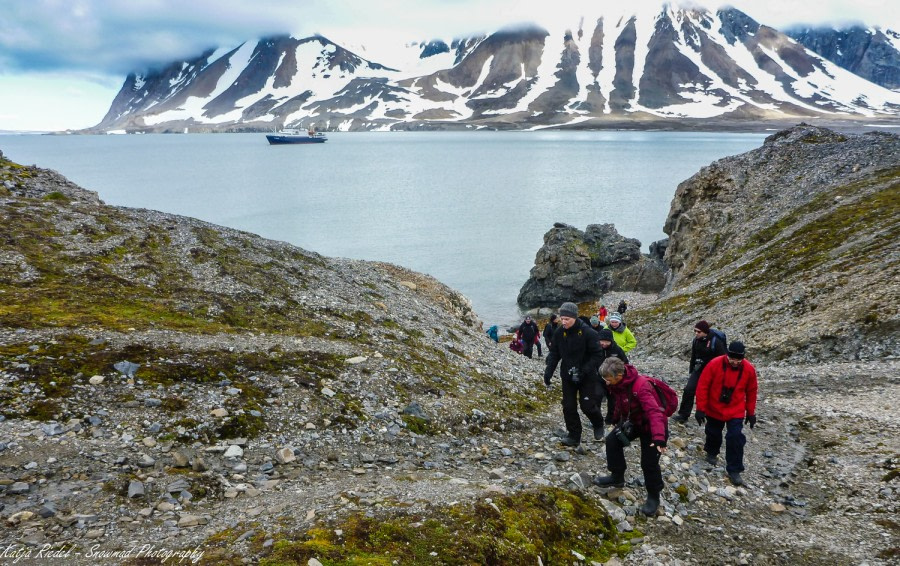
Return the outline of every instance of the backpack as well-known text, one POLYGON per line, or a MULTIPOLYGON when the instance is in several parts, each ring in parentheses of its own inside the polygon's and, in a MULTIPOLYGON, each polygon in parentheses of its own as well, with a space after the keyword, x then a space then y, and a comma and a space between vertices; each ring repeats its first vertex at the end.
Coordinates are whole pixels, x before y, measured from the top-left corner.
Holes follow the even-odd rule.
POLYGON ((660 404, 666 417, 672 416, 678 407, 678 395, 667 383, 657 378, 650 376, 640 376, 648 381, 655 391, 660 402, 660 404))
POLYGON ((726 334, 722 331, 718 329, 710 328, 709 334, 711 338, 710 345, 710 349, 715 349, 715 341, 718 340, 722 342, 723 348, 727 350, 727 339, 726 334))

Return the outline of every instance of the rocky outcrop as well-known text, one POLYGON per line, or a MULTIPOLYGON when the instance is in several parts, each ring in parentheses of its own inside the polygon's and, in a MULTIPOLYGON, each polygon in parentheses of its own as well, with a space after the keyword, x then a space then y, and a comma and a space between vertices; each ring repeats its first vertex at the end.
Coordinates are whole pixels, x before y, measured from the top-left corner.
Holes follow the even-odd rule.
POLYGON ((874 358, 896 354, 900 301, 900 252, 895 244, 900 236, 900 136, 878 133, 851 136, 803 124, 768 137, 761 148, 717 161, 678 186, 664 229, 670 237, 664 258, 670 270, 665 298, 650 310, 657 320, 644 319, 657 347, 685 348, 684 330, 701 318, 719 323, 733 339, 742 338, 758 357, 817 359, 837 357, 874 358))
POLYGON ((665 281, 665 266, 660 262, 640 253, 641 244, 637 239, 620 236, 612 224, 600 224, 588 225, 585 232, 567 224, 557 223, 544 235, 544 244, 537 253, 534 266, 517 299, 520 306, 527 308, 546 306, 556 306, 565 301, 580 302, 597 299, 605 292, 619 290, 636 291, 648 293, 661 291, 665 281))

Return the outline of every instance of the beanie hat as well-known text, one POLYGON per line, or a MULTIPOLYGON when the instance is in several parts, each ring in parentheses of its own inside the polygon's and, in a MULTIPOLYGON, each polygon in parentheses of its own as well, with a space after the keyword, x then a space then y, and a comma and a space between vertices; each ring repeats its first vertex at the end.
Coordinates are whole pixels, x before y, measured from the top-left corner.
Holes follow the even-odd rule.
POLYGON ((730 357, 743 359, 745 355, 745 347, 743 343, 739 341, 734 341, 729 344, 727 350, 727 355, 730 357))
POLYGON ((612 332, 609 328, 604 328, 598 331, 599 340, 614 341, 614 337, 612 332))
POLYGON ((578 314, 578 306, 571 302, 564 302, 561 306, 559 310, 559 315, 568 317, 573 318, 577 318, 578 314))
POLYGON ((694 329, 702 332, 706 334, 708 334, 710 330, 710 326, 708 322, 704 320, 700 320, 695 326, 694 329))
POLYGON ((599 317, 595 315, 590 318, 590 324, 593 326, 599 325, 599 317))
POLYGON ((622 318, 620 314, 616 313, 615 313, 611 315, 610 314, 609 321, 616 321, 620 323, 622 322, 622 318))

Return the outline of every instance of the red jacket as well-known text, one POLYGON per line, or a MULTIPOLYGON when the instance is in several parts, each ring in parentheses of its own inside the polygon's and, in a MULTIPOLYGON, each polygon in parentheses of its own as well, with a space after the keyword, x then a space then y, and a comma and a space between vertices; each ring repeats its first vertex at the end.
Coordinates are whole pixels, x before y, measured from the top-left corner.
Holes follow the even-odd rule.
POLYGON ((758 387, 757 376, 754 366, 747 359, 742 360, 742 370, 738 379, 739 371, 731 368, 726 355, 722 355, 714 358, 706 365, 700 376, 696 392, 696 400, 697 410, 701 411, 710 417, 721 421, 725 421, 755 414, 758 387), (735 387, 730 403, 724 404, 719 400, 723 386, 735 387))
POLYGON ((624 379, 619 383, 608 387, 613 396, 614 402, 613 420, 618 423, 629 419, 635 426, 636 430, 642 433, 650 433, 651 439, 655 442, 665 443, 667 439, 667 419, 660 404, 659 398, 656 391, 647 379, 639 374, 634 366, 626 364, 624 379))

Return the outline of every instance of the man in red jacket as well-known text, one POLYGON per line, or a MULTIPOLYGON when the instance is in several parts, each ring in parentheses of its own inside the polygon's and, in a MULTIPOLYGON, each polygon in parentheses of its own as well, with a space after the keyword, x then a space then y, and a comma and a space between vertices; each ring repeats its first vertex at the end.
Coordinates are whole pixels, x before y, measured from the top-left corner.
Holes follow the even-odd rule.
POLYGON ((614 404, 613 417, 616 426, 605 440, 607 467, 611 474, 593 479, 595 485, 623 487, 626 465, 623 448, 639 437, 641 448, 641 466, 647 491, 647 499, 640 511, 649 516, 655 515, 658 509, 663 482, 659 461, 661 454, 666 451, 668 432, 667 426, 668 422, 655 389, 646 377, 639 375, 635 367, 626 364, 619 358, 609 357, 601 365, 600 374, 612 395, 614 404))
POLYGON ((746 438, 742 431, 745 422, 753 429, 756 423, 755 413, 758 387, 757 376, 754 366, 745 359, 745 347, 742 342, 734 341, 728 347, 726 355, 713 358, 702 371, 696 391, 697 410, 695 417, 698 423, 705 426, 706 438, 704 448, 707 454, 706 461, 712 465, 716 464, 722 441, 722 431, 727 427, 725 436, 726 448, 726 471, 732 484, 738 486, 744 484, 740 474, 744 471, 743 456, 746 438))

